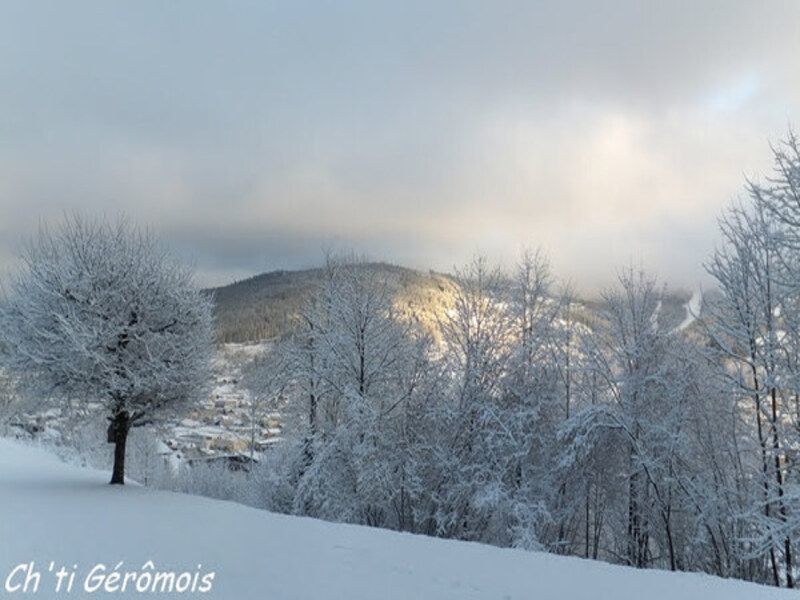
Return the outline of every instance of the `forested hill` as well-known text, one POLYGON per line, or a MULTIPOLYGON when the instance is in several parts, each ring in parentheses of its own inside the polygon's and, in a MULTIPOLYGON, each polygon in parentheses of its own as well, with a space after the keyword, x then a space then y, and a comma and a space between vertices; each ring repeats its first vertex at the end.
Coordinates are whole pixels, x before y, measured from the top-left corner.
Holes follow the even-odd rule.
MULTIPOLYGON (((221 287, 205 290, 214 295, 218 337, 219 342, 245 342, 267 339, 282 335, 290 329, 306 298, 316 287, 324 275, 323 268, 293 271, 275 271, 262 274, 221 287)), ((453 282, 452 277, 430 271, 424 272, 385 263, 364 263, 357 268, 377 270, 396 295, 396 301, 401 308, 414 311, 424 318, 444 309, 453 282)))
MULTIPOLYGON (((322 268, 292 271, 279 270, 262 274, 224 286, 205 290, 214 294, 218 341, 225 343, 258 341, 282 335, 289 331, 305 300, 325 276, 322 268)), ((433 324, 448 306, 455 280, 452 276, 431 271, 424 272, 386 263, 362 263, 358 268, 376 270, 395 293, 398 307, 414 313, 423 321, 433 324)), ((665 294, 660 312, 665 322, 677 326, 686 316, 685 304, 691 295, 687 292, 680 291, 665 294)), ((597 302, 587 301, 581 303, 590 311, 595 310, 601 305, 597 302)))

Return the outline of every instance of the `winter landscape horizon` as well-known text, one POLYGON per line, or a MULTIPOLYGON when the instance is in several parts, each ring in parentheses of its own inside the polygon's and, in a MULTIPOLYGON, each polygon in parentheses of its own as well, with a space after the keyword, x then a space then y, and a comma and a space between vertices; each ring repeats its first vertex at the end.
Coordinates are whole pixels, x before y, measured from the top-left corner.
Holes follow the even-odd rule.
POLYGON ((0 0, 0 598, 215 598, 221 600, 628 600, 789 598, 800 585, 800 39, 800 4, 793 0, 614 1, 275 2, 186 0, 130 3, 0 0))

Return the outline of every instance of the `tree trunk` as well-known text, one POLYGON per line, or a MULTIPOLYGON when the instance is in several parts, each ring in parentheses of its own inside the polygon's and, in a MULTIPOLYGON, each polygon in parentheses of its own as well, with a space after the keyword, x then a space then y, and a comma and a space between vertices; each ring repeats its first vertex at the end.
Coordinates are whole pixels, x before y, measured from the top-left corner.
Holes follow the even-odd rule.
POLYGON ((125 458, 127 438, 130 426, 128 411, 119 411, 111 422, 108 429, 108 443, 115 443, 113 472, 110 484, 124 485, 125 458))
POLYGON ((671 507, 669 507, 664 516, 665 526, 665 530, 668 543, 669 558, 671 571, 677 571, 677 565, 676 552, 671 523, 671 507))
POLYGON ((588 559, 590 556, 590 505, 591 487, 591 483, 587 483, 585 499, 585 529, 584 533, 585 539, 584 558, 588 559))
MULTIPOLYGON (((751 338, 750 341, 751 352, 750 356, 754 390, 754 395, 758 440, 761 452, 761 462, 763 482, 764 508, 765 515, 769 521, 771 512, 770 507, 770 494, 768 476, 768 468, 767 445, 764 435, 762 422, 760 386, 758 374, 755 361, 756 361, 755 341, 751 338)), ((769 556, 774 585, 779 588, 781 584, 774 544, 771 544, 769 550, 769 556)))
POLYGON ((634 450, 631 446, 629 462, 631 466, 631 473, 628 480, 628 550, 627 548, 629 565, 639 568, 646 567, 646 558, 647 536, 645 532, 645 524, 643 512, 644 503, 642 502, 641 491, 640 473, 635 470, 634 459, 634 450))
POLYGON ((308 419, 309 431, 305 440, 303 453, 304 457, 301 473, 301 477, 314 461, 314 446, 317 441, 317 407, 318 401, 314 389, 314 382, 313 379, 310 381, 311 391, 309 395, 309 410, 308 419))
MULTIPOLYGON (((779 517, 786 528, 787 514, 784 496, 784 484, 780 454, 781 451, 777 427, 779 417, 777 403, 777 390, 773 386, 770 391, 771 401, 771 426, 773 442, 775 474, 778 491, 779 505, 779 517)), ((794 588, 792 552, 791 538, 787 535, 784 541, 784 551, 786 578, 786 588, 794 588)))

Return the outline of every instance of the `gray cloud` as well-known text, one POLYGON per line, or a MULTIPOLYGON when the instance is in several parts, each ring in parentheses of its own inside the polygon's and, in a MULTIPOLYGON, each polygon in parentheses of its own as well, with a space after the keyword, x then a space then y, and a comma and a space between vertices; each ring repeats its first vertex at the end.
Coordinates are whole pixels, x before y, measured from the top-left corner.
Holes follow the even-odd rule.
POLYGON ((767 141, 779 137, 800 104, 800 6, 795 2, 665 2, 628 0, 617 2, 265 3, 259 2, 5 3, 0 11, 0 260, 7 269, 16 239, 67 210, 124 212, 153 226, 182 253, 194 257, 205 282, 220 282, 261 270, 313 265, 323 248, 336 244, 416 266, 446 269, 480 249, 508 263, 521 244, 546 247, 559 273, 586 287, 604 283, 619 265, 638 260, 676 284, 691 285, 701 274, 700 264, 715 242, 714 217, 740 187, 743 175, 769 168, 767 141))

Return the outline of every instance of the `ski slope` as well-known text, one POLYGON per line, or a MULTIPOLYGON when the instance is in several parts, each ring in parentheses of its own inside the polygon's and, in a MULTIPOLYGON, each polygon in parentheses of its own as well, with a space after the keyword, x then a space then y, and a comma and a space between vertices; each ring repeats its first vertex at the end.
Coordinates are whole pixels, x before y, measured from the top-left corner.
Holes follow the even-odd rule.
POLYGON ((698 289, 693 292, 691 298, 684 306, 686 313, 684 320, 680 323, 676 329, 678 331, 682 331, 689 327, 699 316, 702 308, 702 302, 703 298, 701 290, 698 289))
POLYGON ((48 593, 49 575, 42 575, 39 594, 0 593, 1 598, 197 597, 230 600, 338 599, 345 600, 420 600, 521 599, 664 600, 668 599, 749 600, 796 597, 795 593, 702 575, 634 570, 591 561, 411 535, 273 514, 230 503, 130 486, 107 486, 108 474, 67 465, 42 450, 0 438, 0 587, 17 564, 32 561, 46 570, 47 563, 78 565, 76 587, 69 595, 48 593), (215 572, 213 587, 209 593, 180 594, 81 592, 82 578, 97 562, 113 567, 122 560, 120 571, 139 570, 150 559, 159 570, 215 572))

